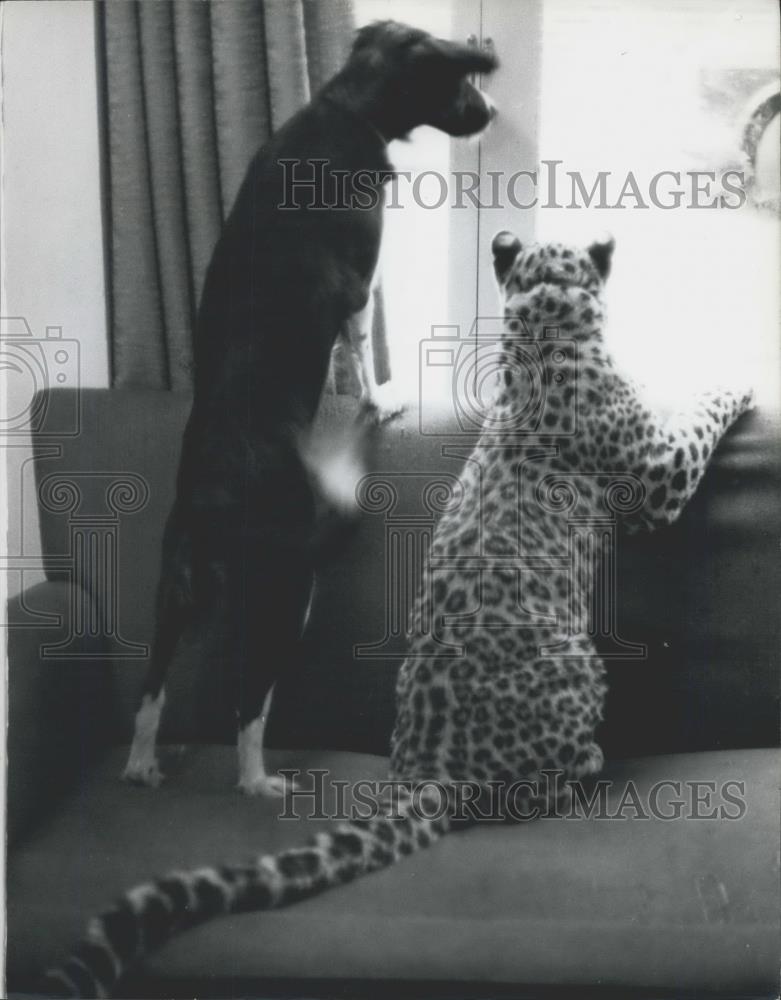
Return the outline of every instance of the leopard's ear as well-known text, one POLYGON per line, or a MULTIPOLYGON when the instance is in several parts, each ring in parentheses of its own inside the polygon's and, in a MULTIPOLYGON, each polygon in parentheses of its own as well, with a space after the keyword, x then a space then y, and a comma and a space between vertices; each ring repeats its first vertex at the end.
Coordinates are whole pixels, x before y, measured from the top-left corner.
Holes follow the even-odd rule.
POLYGON ((503 284, 522 246, 521 242, 518 237, 508 231, 500 231, 492 238, 492 250, 494 261, 494 270, 498 283, 503 284))
POLYGON ((609 274, 611 266, 613 252, 615 248, 615 241, 611 234, 606 234, 593 242, 587 249, 590 256, 601 278, 606 279, 609 274))

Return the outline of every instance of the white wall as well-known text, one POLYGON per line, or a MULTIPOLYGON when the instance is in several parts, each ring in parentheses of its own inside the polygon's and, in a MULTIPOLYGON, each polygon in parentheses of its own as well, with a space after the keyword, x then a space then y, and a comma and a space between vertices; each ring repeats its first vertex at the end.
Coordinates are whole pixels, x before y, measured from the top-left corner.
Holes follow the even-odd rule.
MULTIPOLYGON (((63 337, 79 341, 81 386, 107 386, 108 376, 101 208, 94 9, 93 2, 44 1, 2 4, 2 218, 0 223, 2 262, 2 317, 24 316, 35 338, 44 338, 47 325, 61 327, 63 337)), ((29 462, 30 442, 0 433, 0 446, 7 471, 8 554, 34 557, 39 550, 37 521, 29 462)), ((5 415, 22 411, 31 387, 29 377, 5 369, 5 415)), ((10 574, 9 587, 12 592, 43 577, 38 570, 10 574)))

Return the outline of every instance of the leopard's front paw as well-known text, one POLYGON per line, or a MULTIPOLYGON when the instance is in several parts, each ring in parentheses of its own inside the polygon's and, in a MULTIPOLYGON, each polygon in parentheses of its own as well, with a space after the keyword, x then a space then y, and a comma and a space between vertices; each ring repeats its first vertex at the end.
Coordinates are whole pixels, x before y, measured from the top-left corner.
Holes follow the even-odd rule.
POLYGON ((739 396, 739 415, 748 412, 756 408, 755 393, 753 387, 749 387, 742 392, 739 396))

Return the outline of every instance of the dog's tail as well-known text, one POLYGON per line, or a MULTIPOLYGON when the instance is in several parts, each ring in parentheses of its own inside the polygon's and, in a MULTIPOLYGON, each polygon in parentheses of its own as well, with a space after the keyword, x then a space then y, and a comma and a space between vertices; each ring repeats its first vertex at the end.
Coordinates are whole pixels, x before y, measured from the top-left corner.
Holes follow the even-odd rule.
MULTIPOLYGON (((460 805, 458 786, 427 783, 417 786, 397 786, 392 803, 379 806, 375 817, 339 823, 332 831, 317 834, 308 844, 271 855, 263 855, 245 865, 210 867, 176 872, 137 886, 124 894, 112 907, 90 921, 85 936, 62 965, 46 974, 42 987, 44 997, 109 997, 123 975, 178 933, 222 915, 270 910, 293 903, 350 881, 363 874, 388 867, 406 855, 429 846, 451 830, 460 805)), ((474 817, 459 817, 458 826, 471 824, 474 817)))

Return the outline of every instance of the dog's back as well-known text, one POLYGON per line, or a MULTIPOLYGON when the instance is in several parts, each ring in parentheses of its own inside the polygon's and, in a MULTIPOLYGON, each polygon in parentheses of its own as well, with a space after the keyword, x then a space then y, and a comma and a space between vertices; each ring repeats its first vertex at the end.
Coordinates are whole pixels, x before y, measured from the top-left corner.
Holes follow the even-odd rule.
POLYGON ((365 305, 378 256, 382 216, 381 187, 389 167, 381 137, 350 113, 321 99, 316 100, 287 123, 254 158, 228 218, 207 274, 195 336, 196 400, 215 400, 229 393, 232 404, 244 376, 252 394, 246 398, 253 412, 262 412, 265 427, 276 423, 280 414, 308 424, 313 417, 326 376, 331 348, 346 319, 365 305), (376 179, 377 202, 371 210, 349 204, 329 209, 338 196, 339 170, 351 174, 361 171, 376 179), (320 171, 312 161, 325 161, 326 167, 320 171))

